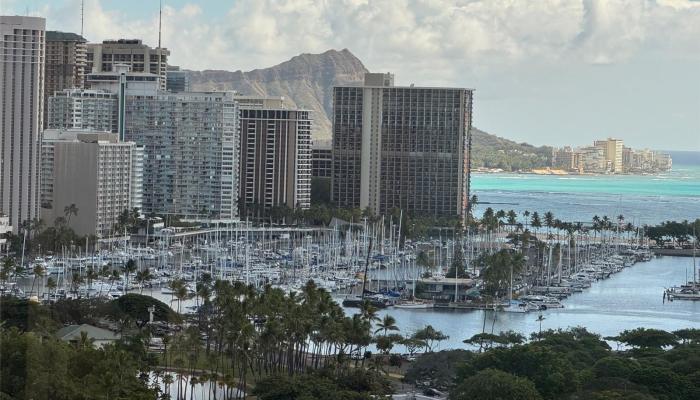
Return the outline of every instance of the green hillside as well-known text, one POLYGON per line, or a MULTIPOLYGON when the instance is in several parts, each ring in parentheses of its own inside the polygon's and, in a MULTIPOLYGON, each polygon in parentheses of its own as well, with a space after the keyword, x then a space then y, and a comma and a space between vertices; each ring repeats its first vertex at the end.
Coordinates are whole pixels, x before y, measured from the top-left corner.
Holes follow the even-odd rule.
POLYGON ((547 146, 536 147, 526 143, 519 143, 490 134, 473 127, 472 130, 472 168, 486 167, 489 168, 500 168, 508 171, 527 170, 535 168, 543 168, 551 165, 551 160, 552 148, 547 146))

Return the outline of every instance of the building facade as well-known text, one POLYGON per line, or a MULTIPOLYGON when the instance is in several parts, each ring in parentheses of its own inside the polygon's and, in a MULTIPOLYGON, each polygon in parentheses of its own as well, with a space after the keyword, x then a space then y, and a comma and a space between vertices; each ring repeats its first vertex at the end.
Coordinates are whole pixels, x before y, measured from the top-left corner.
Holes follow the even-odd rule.
POLYGON ((78 131, 45 130, 42 145, 42 213, 45 220, 52 221, 59 217, 65 217, 69 226, 79 235, 96 234, 99 238, 111 234, 120 214, 126 209, 141 208, 134 200, 141 198, 141 190, 139 178, 143 156, 139 147, 134 142, 120 142, 114 133, 78 131), (65 208, 73 204, 78 208, 77 214, 65 216, 65 208))
POLYGON ((242 97, 237 95, 236 100, 241 107, 240 128, 241 143, 240 148, 240 168, 241 172, 240 197, 243 207, 247 210, 252 207, 261 207, 268 209, 278 206, 285 206, 292 209, 299 208, 306 209, 310 207, 311 187, 311 120, 309 111, 287 107, 283 98, 242 97))
POLYGON ((176 66, 167 66, 166 88, 167 92, 188 92, 191 90, 189 72, 187 71, 180 70, 180 68, 176 66))
POLYGON ((116 64, 126 65, 130 67, 130 71, 137 73, 148 73, 157 75, 159 78, 160 90, 166 90, 167 61, 170 54, 169 50, 165 48, 152 48, 144 44, 138 39, 120 39, 118 40, 106 40, 101 43, 91 43, 87 45, 87 66, 88 72, 96 73, 105 72, 114 72, 116 64))
POLYGON ((22 222, 36 218, 39 212, 39 169, 40 135, 42 127, 45 54, 45 19, 36 17, 8 16, 0 16, 0 186, 0 213, 9 217, 9 223, 16 231, 22 222))
POLYGON ((434 217, 455 217, 466 218, 469 197, 472 102, 473 90, 458 88, 398 87, 393 85, 393 74, 366 74, 363 86, 334 87, 333 130, 332 202, 344 207, 370 208, 375 214, 385 214, 394 209, 401 209, 410 214, 434 217))
POLYGON ((151 93, 127 94, 125 102, 125 138, 144 147, 143 185, 143 210, 147 213, 153 212, 203 218, 233 219, 238 216, 239 174, 239 109, 232 93, 212 92, 169 93, 152 91, 151 93))
POLYGON ((328 148, 312 148, 312 178, 331 178, 332 174, 332 149, 328 148))
MULTIPOLYGON (((48 109, 48 99, 56 93, 68 89, 82 88, 84 84, 84 79, 87 62, 87 50, 86 41, 82 36, 72 33, 53 31, 46 31, 46 47, 45 62, 44 111, 48 109)), ((48 115, 45 111, 44 118, 44 126, 47 126, 48 115)))
POLYGON ((594 146, 602 149, 605 158, 609 166, 609 172, 618 173, 624 173, 623 162, 623 151, 624 145, 623 140, 611 138, 604 140, 598 140, 594 142, 594 146))
POLYGON ((46 129, 72 129, 111 132, 117 133, 118 129, 118 94, 102 90, 76 89, 66 89, 55 93, 49 98, 47 112, 46 129))
POLYGON ((0 214, 0 252, 7 253, 9 244, 5 236, 8 233, 12 233, 12 227, 9 222, 9 217, 0 214))

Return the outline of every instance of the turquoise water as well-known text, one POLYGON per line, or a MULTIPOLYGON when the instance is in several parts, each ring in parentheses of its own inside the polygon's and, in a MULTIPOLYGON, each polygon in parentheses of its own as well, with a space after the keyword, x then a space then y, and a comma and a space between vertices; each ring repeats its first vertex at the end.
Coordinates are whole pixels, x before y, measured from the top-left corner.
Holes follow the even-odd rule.
POLYGON ((672 172, 656 175, 599 175, 595 176, 577 175, 564 176, 517 174, 472 174, 472 194, 478 195, 479 201, 476 210, 477 217, 488 207, 507 210, 513 209, 521 215, 524 210, 543 212, 552 211, 556 217, 565 220, 590 221, 593 215, 607 215, 611 217, 623 214, 628 221, 639 223, 656 223, 667 220, 679 220, 700 218, 700 164, 699 165, 675 166, 672 172))

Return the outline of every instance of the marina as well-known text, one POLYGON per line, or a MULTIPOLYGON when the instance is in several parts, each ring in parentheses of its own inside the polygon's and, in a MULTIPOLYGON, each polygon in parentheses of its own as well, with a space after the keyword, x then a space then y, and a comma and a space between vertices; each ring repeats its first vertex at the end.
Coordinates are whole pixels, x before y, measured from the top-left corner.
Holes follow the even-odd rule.
POLYGON ((366 300, 377 308, 407 311, 446 310, 492 310, 517 313, 538 312, 565 307, 563 301, 573 295, 590 289, 592 285, 636 264, 650 261, 653 255, 643 241, 611 231, 605 240, 582 232, 565 240, 562 232, 548 234, 548 241, 526 247, 519 245, 514 227, 507 227, 430 240, 416 241, 402 240, 400 225, 385 221, 365 222, 360 227, 307 229, 253 227, 241 224, 194 230, 192 234, 176 236, 165 229, 145 241, 149 245, 127 239, 105 241, 109 245, 91 253, 65 248, 61 257, 53 255, 28 260, 0 289, 5 293, 47 302, 63 298, 96 298, 115 299, 128 292, 147 294, 173 304, 177 298, 178 311, 196 312, 197 282, 218 280, 239 281, 261 290, 268 285, 286 292, 298 292, 310 280, 334 295, 343 306, 358 308, 366 300), (511 269, 506 290, 488 296, 488 278, 484 277, 485 266, 479 257, 497 253, 522 257, 521 271, 514 275, 511 269), (464 271, 458 276, 448 276, 456 262, 464 271))

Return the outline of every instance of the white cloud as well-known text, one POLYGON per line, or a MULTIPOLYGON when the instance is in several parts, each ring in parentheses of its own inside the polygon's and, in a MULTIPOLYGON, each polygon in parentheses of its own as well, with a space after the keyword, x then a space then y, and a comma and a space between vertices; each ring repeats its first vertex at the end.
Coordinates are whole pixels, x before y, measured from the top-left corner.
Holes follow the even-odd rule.
MULTIPOLYGON (((537 1, 497 0, 236 0, 225 15, 213 16, 206 11, 207 3, 190 3, 179 8, 167 6, 164 11, 163 43, 172 50, 172 61, 190 68, 249 69, 279 62, 301 52, 319 52, 332 48, 349 48, 364 59, 370 68, 384 70, 389 69, 410 72, 409 79, 429 74, 434 65, 454 77, 459 71, 449 71, 449 65, 472 69, 476 60, 515 65, 533 60, 551 62, 581 61, 594 64, 622 62, 647 45, 681 51, 700 50, 697 38, 700 33, 700 3, 680 0, 541 0, 537 1)), ((141 16, 130 10, 128 14, 107 9, 103 0, 87 1, 85 33, 92 40, 122 37, 138 37, 151 44, 157 40, 157 7, 144 8, 141 16)), ((40 11, 49 17, 49 24, 75 29, 79 26, 74 10, 79 6, 79 0, 68 0, 57 5, 53 2, 40 11)))
MULTIPOLYGON (((609 71, 620 65, 639 75, 654 73, 644 63, 654 60, 680 60, 666 63, 668 69, 688 64, 700 67, 700 2, 684 0, 272 0, 238 0, 212 5, 213 1, 192 1, 188 4, 165 7, 163 15, 163 44, 171 50, 171 63, 193 69, 246 70, 274 65, 302 52, 321 52, 331 48, 350 48, 370 70, 395 72, 399 83, 477 87, 477 96, 496 101, 501 98, 548 96, 588 89, 585 85, 593 79, 609 79, 613 87, 618 77, 590 71, 595 66, 609 71), (549 84, 553 74, 569 86, 561 90, 549 84)), ((86 37, 93 41, 123 37, 140 38, 150 45, 156 45, 158 20, 157 2, 145 1, 143 8, 117 12, 104 0, 86 0, 86 37)), ((48 17, 49 29, 79 30, 79 0, 50 1, 39 13, 48 17)), ((677 105, 687 113, 700 104, 688 104, 687 90, 697 90, 697 80, 671 87, 687 101, 677 105)), ((697 131, 691 121, 678 132, 697 131)), ((1 0, 14 7, 22 6, 14 0, 1 0)), ((676 101, 664 91, 664 102, 676 101)), ((677 74, 672 77, 678 82, 684 82, 677 74)), ((536 131, 537 127, 531 126, 523 130, 536 131)), ((512 127, 525 126, 514 121, 512 127)), ((652 77, 638 77, 641 82, 652 77)), ((659 136, 650 131, 649 137, 659 136)))

